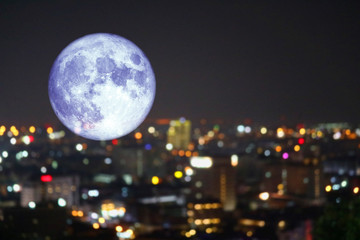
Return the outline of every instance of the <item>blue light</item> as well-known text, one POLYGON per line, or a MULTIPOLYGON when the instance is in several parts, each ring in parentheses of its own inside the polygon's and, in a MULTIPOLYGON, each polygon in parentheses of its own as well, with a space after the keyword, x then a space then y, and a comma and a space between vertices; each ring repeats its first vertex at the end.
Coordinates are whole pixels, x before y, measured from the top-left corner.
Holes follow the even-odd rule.
POLYGON ((151 150, 152 148, 151 144, 146 144, 145 147, 146 150, 151 150))
POLYGON ((185 117, 182 117, 178 120, 182 123, 185 123, 186 120, 185 117))

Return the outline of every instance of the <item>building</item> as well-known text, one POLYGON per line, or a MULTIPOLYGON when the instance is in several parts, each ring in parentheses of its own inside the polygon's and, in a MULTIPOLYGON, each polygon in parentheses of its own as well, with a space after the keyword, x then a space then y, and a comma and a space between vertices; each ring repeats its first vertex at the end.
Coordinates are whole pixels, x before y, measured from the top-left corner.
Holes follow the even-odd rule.
POLYGON ((195 173, 192 180, 193 184, 192 189, 194 195, 196 199, 215 199, 219 200, 223 207, 224 211, 233 211, 236 207, 236 171, 234 165, 231 164, 231 160, 230 156, 219 156, 214 157, 192 157, 190 160, 191 165, 195 168, 195 173))
POLYGON ((185 118, 181 118, 178 120, 174 120, 170 121, 170 126, 167 133, 168 140, 167 142, 171 144, 172 144, 173 148, 176 149, 180 149, 184 150, 188 149, 191 139, 191 121, 189 120, 185 120, 185 118))
POLYGON ((27 207, 30 202, 38 203, 44 200, 47 201, 57 201, 61 198, 65 200, 67 206, 78 206, 80 199, 79 192, 80 180, 79 176, 69 176, 53 177, 50 175, 43 175, 40 182, 30 183, 24 184, 20 197, 20 203, 22 207, 27 207))

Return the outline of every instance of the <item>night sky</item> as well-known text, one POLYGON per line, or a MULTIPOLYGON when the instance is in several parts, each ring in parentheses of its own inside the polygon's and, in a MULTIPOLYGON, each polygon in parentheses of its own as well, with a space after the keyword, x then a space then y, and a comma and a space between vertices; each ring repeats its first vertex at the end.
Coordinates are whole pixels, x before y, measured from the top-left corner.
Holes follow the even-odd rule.
POLYGON ((360 122, 360 1, 301 1, 234 1, 228 0, 184 1, 130 0, 126 1, 86 0, 22 0, 0 0, 0 123, 17 123, 30 124, 57 123, 57 119, 50 105, 47 90, 49 72, 56 57, 69 43, 84 35, 97 32, 106 32, 120 35, 130 40, 140 47, 149 58, 156 76, 157 90, 154 104, 148 118, 176 118, 183 116, 194 120, 202 118, 234 120, 239 121, 249 118, 258 123, 297 122, 328 122, 343 121, 360 122))

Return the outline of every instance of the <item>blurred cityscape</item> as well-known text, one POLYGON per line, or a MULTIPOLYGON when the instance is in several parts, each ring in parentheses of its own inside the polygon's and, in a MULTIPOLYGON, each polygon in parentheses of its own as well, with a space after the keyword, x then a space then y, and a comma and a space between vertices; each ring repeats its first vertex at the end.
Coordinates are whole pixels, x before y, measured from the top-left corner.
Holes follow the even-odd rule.
POLYGON ((249 239, 309 240, 314 239, 314 229, 318 220, 324 213, 325 206, 358 198, 360 183, 360 126, 344 123, 327 123, 311 125, 300 124, 293 126, 263 126, 247 120, 240 122, 210 121, 203 119, 197 122, 181 118, 148 120, 134 132, 122 138, 109 141, 90 141, 73 134, 61 126, 0 126, 0 239, 37 239, 46 240, 69 239, 136 240, 171 239, 193 239, 242 240, 249 239))

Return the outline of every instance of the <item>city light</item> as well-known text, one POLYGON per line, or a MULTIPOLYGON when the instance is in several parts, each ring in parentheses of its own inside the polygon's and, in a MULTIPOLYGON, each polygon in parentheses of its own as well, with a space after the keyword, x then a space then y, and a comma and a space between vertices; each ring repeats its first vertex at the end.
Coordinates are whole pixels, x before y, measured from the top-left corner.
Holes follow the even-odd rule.
POLYGON ((183 172, 181 171, 175 171, 174 173, 174 177, 179 179, 183 177, 183 172))
POLYGON ((13 187, 14 192, 20 192, 21 190, 21 188, 19 184, 14 184, 13 187))
POLYGON ((36 129, 34 126, 30 126, 29 129, 30 134, 31 133, 35 133, 36 129))
POLYGON ((238 165, 238 156, 234 154, 232 155, 231 156, 231 164, 234 168, 235 167, 238 165))
POLYGON ((151 126, 148 128, 148 132, 151 134, 155 133, 155 127, 151 126))
POLYGON ((152 184, 154 185, 158 185, 160 181, 158 177, 157 176, 153 176, 152 179, 152 184))
POLYGON ((9 155, 7 151, 3 151, 2 153, 2 157, 5 158, 7 158, 9 155))
POLYGON ((185 167, 184 171, 185 169, 185 174, 189 176, 193 175, 194 173, 193 169, 190 167, 189 166, 185 167))
POLYGON ((239 125, 237 126, 237 130, 239 133, 243 133, 245 130, 245 126, 243 125, 239 125))
POLYGON ((61 207, 65 207, 67 204, 66 200, 62 198, 59 198, 58 201, 58 205, 61 207))
POLYGON ((306 131, 306 129, 305 128, 301 128, 300 130, 299 128, 299 132, 301 135, 305 135, 306 131))
POLYGON ((286 221, 282 220, 278 222, 278 227, 280 228, 284 228, 285 226, 285 222, 286 221))
POLYGON ((190 158, 190 162, 191 166, 195 167, 196 168, 209 168, 213 165, 213 161, 211 157, 208 157, 194 156, 190 158))
POLYGON ((286 151, 284 154, 283 152, 282 158, 286 160, 287 159, 289 158, 289 155, 286 151))
POLYGON ((264 135, 265 134, 267 133, 267 128, 265 127, 261 127, 260 132, 260 133, 264 135))
POLYGON ((332 189, 331 185, 327 185, 325 188, 326 193, 327 192, 330 192, 332 189))
POLYGON ((83 148, 82 144, 78 143, 78 145, 77 143, 75 147, 77 151, 82 151, 83 149, 83 148))
POLYGON ((167 143, 166 145, 166 149, 169 151, 173 150, 173 145, 171 143, 167 143))
POLYGON ((16 138, 12 137, 10 140, 10 143, 13 145, 15 145, 17 141, 16 142, 16 138))
POLYGON ((335 140, 339 140, 341 137, 341 132, 337 131, 339 132, 335 132, 333 135, 333 139, 335 140))
POLYGON ((303 138, 299 138, 298 141, 299 144, 301 145, 305 143, 305 139, 303 138))
POLYGON ((123 231, 123 227, 119 225, 115 227, 115 230, 118 232, 122 232, 123 231))
POLYGON ((100 224, 104 224, 105 222, 105 218, 101 217, 98 219, 98 221, 100 224))
POLYGON ((32 209, 36 208, 36 203, 32 201, 31 200, 28 204, 28 206, 31 210, 32 209))
POLYGON ((53 178, 52 177, 51 175, 42 175, 41 177, 41 181, 44 182, 51 182, 53 178))
POLYGON ((359 187, 354 187, 353 190, 354 195, 355 194, 359 193, 359 187))
POLYGON ((53 128, 51 127, 47 127, 46 131, 47 131, 48 134, 50 134, 54 132, 53 128))
POLYGON ((101 226, 97 223, 93 223, 93 225, 92 225, 94 229, 99 229, 100 227, 101 226))
POLYGON ((278 128, 277 131, 277 137, 279 138, 283 138, 285 135, 284 129, 282 128, 278 128))
POLYGON ((88 191, 88 195, 91 197, 98 197, 99 195, 99 191, 95 189, 96 190, 90 190, 88 191))
POLYGON ((135 139, 139 140, 142 139, 142 133, 140 132, 136 132, 134 135, 135 139))
POLYGON ((268 192, 263 192, 259 194, 259 198, 264 201, 268 200, 270 196, 268 192))

